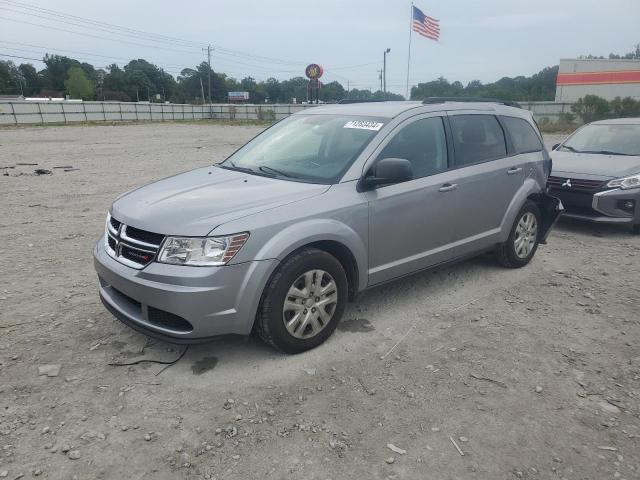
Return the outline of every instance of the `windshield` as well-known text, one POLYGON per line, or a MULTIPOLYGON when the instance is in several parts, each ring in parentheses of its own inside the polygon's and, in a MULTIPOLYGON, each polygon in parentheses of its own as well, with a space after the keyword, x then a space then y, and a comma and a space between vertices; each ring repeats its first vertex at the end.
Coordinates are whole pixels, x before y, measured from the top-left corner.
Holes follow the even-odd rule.
POLYGON ((278 123, 255 138, 222 163, 223 168, 234 169, 256 174, 309 182, 328 184, 338 181, 356 158, 364 149, 384 124, 384 119, 341 115, 293 115, 278 123))
POLYGON ((640 155, 640 124, 636 125, 632 124, 605 124, 603 125, 588 125, 579 130, 572 136, 561 146, 560 150, 582 153, 599 153, 615 155, 640 155))

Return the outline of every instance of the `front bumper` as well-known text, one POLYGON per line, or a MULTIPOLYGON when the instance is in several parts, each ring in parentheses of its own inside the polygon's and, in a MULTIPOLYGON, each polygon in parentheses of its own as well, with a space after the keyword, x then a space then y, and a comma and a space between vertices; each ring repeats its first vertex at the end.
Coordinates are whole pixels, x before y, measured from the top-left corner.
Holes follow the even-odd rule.
POLYGON ((193 267, 163 264, 154 262, 141 270, 130 268, 118 262, 106 253, 103 242, 101 238, 94 247, 94 265, 99 278, 99 291, 101 299, 109 311, 126 324, 150 336, 177 343, 195 343, 209 340, 222 335, 233 334, 246 335, 250 333, 264 286, 277 264, 277 260, 257 261, 219 267, 193 267))
POLYGON ((634 225, 640 223, 640 189, 627 190, 617 189, 612 189, 591 193, 575 193, 552 189, 549 193, 561 199, 565 208, 564 217, 595 223, 634 225), (624 210, 620 208, 620 201, 634 200, 635 206, 633 211, 624 210))

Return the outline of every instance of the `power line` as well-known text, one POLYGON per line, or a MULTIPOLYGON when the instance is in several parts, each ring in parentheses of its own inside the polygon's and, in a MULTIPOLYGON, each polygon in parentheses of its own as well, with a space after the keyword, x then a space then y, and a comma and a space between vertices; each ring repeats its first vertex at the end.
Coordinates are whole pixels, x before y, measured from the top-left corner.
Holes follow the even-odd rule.
MULTIPOLYGON (((87 37, 113 41, 121 43, 130 44, 147 48, 153 48, 165 51, 184 53, 191 55, 200 55, 194 51, 188 51, 169 48, 163 46, 143 44, 127 40, 111 38, 87 33, 74 31, 57 27, 30 22, 12 18, 1 18, 10 21, 39 27, 54 30, 70 33, 87 37)), ((231 62, 262 69, 276 73, 281 72, 293 72, 292 70, 286 71, 277 71, 264 69, 264 67, 245 63, 230 59, 220 59, 231 62)), ((225 51, 219 51, 220 54, 225 55, 231 55, 225 51)), ((271 63, 279 63, 277 62, 268 61, 271 63)))
POLYGON ((196 52, 173 49, 155 45, 142 44, 125 40, 105 37, 82 32, 78 32, 51 26, 39 24, 17 19, 0 17, 1 19, 24 24, 35 26, 43 28, 65 32, 103 40, 107 40, 140 46, 147 48, 154 48, 162 50, 188 54, 193 55, 200 55, 196 52))
POLYGON ((34 58, 28 57, 18 56, 0 53, 0 56, 5 57, 15 58, 20 59, 29 60, 40 61, 42 60, 34 58))
MULTIPOLYGON (((129 62, 135 58, 128 58, 104 55, 91 52, 65 49, 56 48, 26 43, 0 40, 0 43, 36 48, 44 50, 42 52, 11 47, 4 47, 7 49, 32 53, 43 54, 51 52, 67 52, 92 57, 101 58, 116 62, 118 61, 129 62)), ((220 62, 231 62, 261 70, 271 73, 289 73, 298 72, 298 70, 272 70, 259 66, 236 61, 228 59, 221 59, 220 62)), ((171 72, 181 73, 182 69, 192 67, 186 67, 182 64, 171 64, 154 61, 149 61, 155 65, 166 69, 166 71, 171 72), (177 71, 170 70, 173 66, 181 69, 177 71)), ((232 72, 225 68, 226 71, 235 75, 242 75, 249 76, 256 73, 252 72, 239 73, 234 71, 232 72)))
MULTIPOLYGON (((104 55, 83 51, 56 48, 18 42, 15 42, 0 40, 0 43, 23 46, 37 48, 44 50, 46 54, 50 51, 57 52, 65 52, 93 57, 102 58, 113 61, 119 60, 128 62, 132 60, 132 58, 110 56, 104 55)), ((183 65, 175 64, 164 64, 153 61, 149 63, 152 63, 159 66, 178 67, 178 68, 183 67, 183 65)), ((41 53, 31 50, 23 50, 13 47, 4 47, 8 49, 20 51, 28 51, 32 53, 41 53)))
MULTIPOLYGON (((157 34, 65 13, 12 0, 0 0, 0 4, 7 5, 25 10, 21 11, 1 6, 0 9, 23 15, 50 20, 85 29, 90 29, 112 35, 118 35, 161 44, 165 43, 195 50, 190 51, 167 47, 163 45, 152 45, 135 42, 127 39, 112 38, 85 32, 70 30, 54 26, 31 22, 25 20, 4 17, 5 20, 83 36, 161 50, 196 55, 195 48, 206 44, 171 36, 157 34)), ((260 63, 302 66, 304 62, 294 61, 248 53, 224 47, 216 46, 216 52, 223 57, 218 60, 224 63, 228 62, 249 67, 273 74, 301 72, 302 68, 294 70, 276 70, 252 63, 248 63, 237 60, 237 58, 244 58, 260 63)), ((343 75, 337 74, 334 70, 343 70, 357 68, 375 64, 379 62, 369 62, 360 64, 334 67, 327 67, 326 70, 328 74, 350 81, 343 75)), ((115 58, 93 53, 68 50, 67 51, 103 58, 115 58)), ((36 46, 36 48, 48 49, 46 47, 36 46)), ((51 50, 64 50, 51 48, 51 50)))
POLYGON ((152 33, 95 20, 44 8, 12 0, 0 0, 1 3, 28 10, 42 13, 46 13, 50 15, 79 21, 84 23, 88 23, 93 25, 106 27, 112 29, 119 30, 128 33, 144 36, 148 38, 153 37, 159 40, 165 41, 169 41, 173 43, 178 42, 196 47, 204 45, 203 43, 192 41, 170 36, 152 33))
MULTIPOLYGON (((8 4, 15 7, 22 8, 40 13, 45 13, 67 19, 72 21, 59 20, 41 16, 34 13, 22 12, 1 7, 0 8, 11 11, 18 14, 29 15, 37 17, 60 22, 83 28, 90 28, 95 29, 95 25, 104 26, 98 29, 104 32, 118 35, 131 36, 135 38, 160 43, 169 43, 173 46, 177 41, 181 46, 189 48, 199 48, 207 45, 203 43, 199 43, 174 37, 165 36, 128 28, 84 18, 52 10, 36 7, 11 0, 0 0, 0 3, 8 4), (91 27, 84 26, 82 23, 88 23, 91 27)), ((264 63, 274 63, 295 65, 299 65, 305 63, 300 61, 293 61, 247 53, 237 50, 216 46, 216 50, 222 54, 237 57, 243 57, 264 63)), ((77 32, 64 30, 57 27, 35 24, 13 18, 5 18, 6 20, 29 24, 41 27, 65 31, 76 34, 83 35, 89 35, 83 32, 77 32)), ((111 39, 109 40, 137 44, 120 39, 111 39)), ((177 51, 174 49, 166 49, 171 50, 177 51)), ((160 48, 156 46, 152 48, 160 48)))
MULTIPOLYGON (((0 0, 0 4, 7 5, 25 10, 21 11, 3 7, 1 9, 24 15, 55 21, 85 29, 97 30, 108 34, 129 37, 134 39, 160 43, 166 43, 192 49, 206 44, 171 36, 157 34, 132 28, 95 20, 12 0, 0 0), (48 16, 38 15, 42 13, 48 16)), ((220 61, 241 65, 273 74, 282 73, 295 73, 301 71, 304 62, 294 61, 248 53, 233 49, 216 46, 216 52, 221 56, 220 61), (276 70, 262 66, 237 60, 237 58, 244 58, 260 63, 301 66, 295 70, 276 70)), ((3 18, 9 21, 40 27, 88 37, 168 51, 196 55, 195 51, 189 51, 158 45, 149 45, 119 38, 111 38, 84 32, 75 31, 49 25, 44 25, 14 18, 3 18)), ((327 72, 349 81, 347 77, 337 74, 334 70, 343 70, 357 68, 377 64, 377 61, 359 64, 326 68, 327 72)), ((104 55, 84 53, 82 54, 104 58, 110 58, 104 55)))
MULTIPOLYGON (((161 68, 164 72, 172 74, 175 76, 182 76, 182 74, 185 69, 196 70, 196 68, 180 66, 181 65, 173 65, 180 68, 178 71, 172 68, 166 68, 168 65, 153 62, 153 65, 161 68)), ((226 70, 222 72, 217 73, 222 74, 229 78, 254 76, 252 72, 238 72, 224 69, 226 70)), ((27 57, 7 54, 3 56, 19 59, 30 60, 38 62, 43 62, 43 58, 27 57)), ((10 47, 5 47, 6 49, 38 54, 42 53, 37 51, 10 47)), ((96 69, 100 69, 109 70, 110 65, 106 66, 92 65, 96 69)), ((74 58, 74 60, 83 61, 83 58, 74 58)), ((112 60, 114 60, 114 58, 103 56, 105 58, 112 60)), ((127 59, 128 63, 134 59, 127 59)), ((1 43, 5 41, 0 41, 1 43)))

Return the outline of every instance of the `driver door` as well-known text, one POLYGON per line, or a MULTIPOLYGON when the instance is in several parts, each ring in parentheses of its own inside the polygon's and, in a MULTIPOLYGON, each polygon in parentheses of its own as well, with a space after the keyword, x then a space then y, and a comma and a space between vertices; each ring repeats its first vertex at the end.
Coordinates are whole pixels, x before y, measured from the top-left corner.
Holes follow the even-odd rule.
POLYGON ((449 206, 458 204, 454 199, 457 194, 456 171, 449 169, 450 158, 444 119, 441 115, 422 115, 415 117, 400 125, 378 149, 373 163, 384 158, 404 158, 411 162, 414 175, 413 180, 396 184, 381 186, 366 192, 369 208, 369 285, 377 284, 442 262, 454 256, 455 249, 453 244, 454 232, 449 206))

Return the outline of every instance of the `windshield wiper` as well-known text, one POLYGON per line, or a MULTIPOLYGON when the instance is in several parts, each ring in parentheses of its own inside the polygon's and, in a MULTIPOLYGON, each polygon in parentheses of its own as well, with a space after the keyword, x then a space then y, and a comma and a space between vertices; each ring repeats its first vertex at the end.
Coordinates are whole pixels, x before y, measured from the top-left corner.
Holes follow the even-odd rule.
POLYGON ((278 175, 290 178, 296 178, 291 175, 271 167, 264 165, 258 167, 259 170, 266 173, 269 173, 278 175))
MULTIPOLYGON (((235 170, 253 174, 257 173, 253 169, 246 167, 238 166, 233 162, 229 160, 228 162, 231 166, 231 168, 235 170)), ((226 166, 224 165, 220 165, 224 167, 226 166)), ((229 168, 230 167, 225 167, 227 168, 229 168)))
POLYGON ((633 156, 630 154, 620 152, 616 152, 607 150, 601 150, 597 151, 585 151, 581 153, 597 154, 610 155, 633 156))
POLYGON ((575 153, 585 153, 581 151, 576 149, 573 147, 567 145, 563 145, 560 147, 571 151, 575 153))

